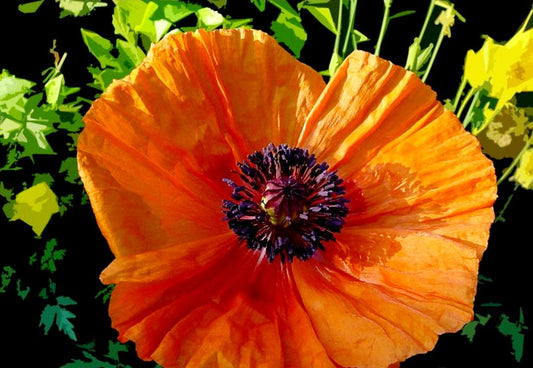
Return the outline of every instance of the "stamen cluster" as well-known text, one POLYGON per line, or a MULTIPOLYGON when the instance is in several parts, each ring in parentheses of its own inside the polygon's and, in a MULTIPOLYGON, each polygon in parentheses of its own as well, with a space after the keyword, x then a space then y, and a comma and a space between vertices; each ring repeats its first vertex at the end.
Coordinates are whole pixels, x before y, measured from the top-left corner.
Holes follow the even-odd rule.
POLYGON ((270 145, 249 155, 245 161, 238 163, 240 184, 228 178, 223 180, 233 189, 231 196, 233 200, 223 200, 223 211, 230 227, 241 241, 246 241, 248 248, 255 250, 263 250, 271 262, 278 254, 283 262, 287 259, 290 263, 295 257, 301 260, 306 260, 313 256, 318 249, 325 250, 323 242, 334 240, 333 233, 340 232, 348 211, 346 204, 348 200, 343 197, 345 193, 342 179, 333 172, 328 171, 329 166, 325 162, 318 164, 314 155, 300 148, 291 148, 286 145, 270 145))

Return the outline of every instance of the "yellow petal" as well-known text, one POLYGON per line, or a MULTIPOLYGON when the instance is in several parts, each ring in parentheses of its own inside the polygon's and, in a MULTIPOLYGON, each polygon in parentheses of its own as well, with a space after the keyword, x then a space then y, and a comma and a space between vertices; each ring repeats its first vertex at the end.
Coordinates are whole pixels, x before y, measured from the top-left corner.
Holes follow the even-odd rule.
POLYGON ((59 208, 56 195, 54 193, 46 183, 41 182, 17 194, 11 209, 12 212, 11 221, 20 220, 31 226, 33 231, 39 236, 40 236, 53 214, 59 212, 59 208))
POLYGON ((521 158, 518 166, 512 178, 515 181, 520 184, 523 188, 528 189, 533 189, 533 148, 529 148, 528 150, 524 152, 521 158))

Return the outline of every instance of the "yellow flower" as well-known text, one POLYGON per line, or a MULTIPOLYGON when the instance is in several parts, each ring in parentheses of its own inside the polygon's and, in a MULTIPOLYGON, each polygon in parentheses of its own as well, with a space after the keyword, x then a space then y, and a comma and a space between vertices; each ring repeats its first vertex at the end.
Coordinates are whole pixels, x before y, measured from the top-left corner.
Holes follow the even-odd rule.
POLYGON ((520 30, 505 46, 498 49, 495 53, 491 85, 491 94, 499 99, 497 108, 502 106, 508 101, 517 93, 529 91, 533 91, 533 29, 526 31, 520 30))
POLYGON ((472 50, 467 51, 465 63, 465 76, 469 84, 474 88, 481 87, 486 82, 490 80, 494 60, 494 56, 497 50, 503 47, 503 46, 494 43, 494 39, 487 37, 481 49, 477 53, 472 50))
POLYGON ((512 178, 516 182, 526 189, 533 189, 533 148, 529 148, 523 154, 520 160, 520 162, 512 178))
POLYGON ((525 25, 533 12, 532 11, 518 32, 506 43, 502 45, 496 44, 492 38, 487 37, 481 49, 477 53, 470 49, 467 53, 465 63, 465 77, 469 84, 474 88, 479 88, 486 82, 490 83, 487 89, 491 96, 498 99, 496 110, 500 109, 517 93, 529 91, 533 91, 533 29, 526 30, 525 25))
POLYGON ((435 25, 441 24, 443 28, 443 32, 445 36, 450 37, 451 37, 451 27, 454 25, 455 21, 455 13, 453 7, 449 7, 445 10, 441 11, 441 12, 435 21, 435 25))

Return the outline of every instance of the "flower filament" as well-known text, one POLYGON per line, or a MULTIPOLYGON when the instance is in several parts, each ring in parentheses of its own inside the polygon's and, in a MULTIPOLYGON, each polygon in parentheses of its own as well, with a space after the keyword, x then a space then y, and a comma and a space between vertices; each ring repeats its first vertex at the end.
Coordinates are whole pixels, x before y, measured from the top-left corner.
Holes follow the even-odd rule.
POLYGON ((233 200, 223 200, 223 211, 229 226, 236 234, 240 241, 246 241, 248 248, 255 250, 264 250, 269 260, 273 261, 278 254, 283 261, 292 262, 294 257, 304 261, 313 256, 318 249, 325 250, 323 242, 334 240, 333 233, 340 232, 348 211, 346 204, 348 200, 343 197, 345 193, 342 179, 337 176, 335 172, 328 171, 329 166, 325 163, 318 164, 314 155, 300 148, 291 148, 286 145, 275 146, 271 144, 265 148, 252 154, 243 162, 238 163, 240 184, 228 179, 223 179, 233 190, 231 196, 233 200))

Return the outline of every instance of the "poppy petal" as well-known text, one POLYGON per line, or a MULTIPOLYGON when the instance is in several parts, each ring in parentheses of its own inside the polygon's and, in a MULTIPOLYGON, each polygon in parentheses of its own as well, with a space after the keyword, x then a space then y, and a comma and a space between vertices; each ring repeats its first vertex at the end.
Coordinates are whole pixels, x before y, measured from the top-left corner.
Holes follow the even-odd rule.
MULTIPOLYGON (((439 295, 438 288, 443 286, 447 289, 464 285, 452 278, 451 284, 443 285, 442 270, 426 273, 403 275, 401 270, 394 275, 398 277, 406 277, 415 282, 414 289, 420 282, 431 281, 426 290, 411 292, 383 283, 372 284, 372 279, 357 278, 337 268, 331 268, 315 260, 307 262, 301 262, 294 265, 295 280, 304 304, 318 336, 332 359, 341 366, 384 368, 415 354, 425 352, 433 348, 439 334, 458 330, 471 316, 471 306, 463 304, 459 301, 446 299, 445 294, 439 295)), ((383 278, 390 277, 387 273, 383 278)), ((452 271, 449 276, 455 276, 452 271)))
POLYGON ((342 366, 383 367, 432 348, 440 333, 456 331, 471 319, 479 261, 486 247, 490 225, 494 218, 492 206, 496 197, 495 175, 491 162, 481 154, 478 141, 463 129, 459 121, 438 102, 434 93, 413 74, 373 55, 356 51, 345 62, 327 86, 310 115, 300 137, 300 143, 314 150, 336 168, 344 179, 350 211, 343 229, 321 255, 311 262, 298 262, 294 264, 295 279, 305 307, 329 355, 342 366))
POLYGON ((431 230, 447 227, 449 223, 459 224, 462 220, 464 229, 470 228, 470 235, 461 238, 467 241, 476 241, 485 246, 489 234, 488 229, 493 220, 492 206, 496 198, 495 172, 491 162, 481 153, 478 140, 463 129, 459 121, 450 112, 443 112, 439 117, 407 136, 389 142, 359 170, 346 175, 347 189, 351 195, 358 198, 351 208, 352 212, 347 219, 347 226, 359 226, 368 223, 378 227, 401 227, 417 229, 424 226, 431 230), (476 218, 476 222, 463 222, 467 216, 462 216, 479 209, 485 209, 484 216, 476 218))
POLYGON ((201 261, 197 270, 187 274, 188 265, 182 266, 182 259, 197 259, 196 248, 206 248, 191 244, 189 250, 182 250, 184 244, 142 254, 118 257, 102 274, 103 282, 117 282, 111 298, 109 313, 121 341, 134 340, 136 344, 138 355, 144 359, 154 359, 165 367, 204 366, 223 366, 228 362, 236 366, 280 366, 282 360, 287 367, 311 366, 332 368, 337 366, 330 359, 315 332, 307 313, 300 303, 284 264, 275 267, 264 259, 258 262, 257 256, 224 244, 235 239, 222 237, 205 242, 206 247, 209 243, 221 250, 229 249, 223 257, 212 257, 201 255, 200 259, 211 259, 212 262, 201 261))
POLYGON ((271 38, 261 31, 242 30, 186 33, 167 37, 152 48, 146 60, 124 80, 115 81, 93 105, 84 119, 86 126, 80 137, 78 146, 80 174, 89 194, 94 211, 102 231, 115 255, 132 254, 151 249, 163 248, 172 244, 171 238, 192 241, 218 234, 225 225, 221 219, 220 202, 229 193, 222 180, 245 155, 268 144, 275 139, 294 142, 308 112, 324 86, 323 80, 315 71, 294 59, 271 38), (257 129, 259 120, 262 129, 257 129))
POLYGON ((419 125, 431 120, 442 112, 442 106, 437 102, 435 93, 412 73, 372 54, 356 50, 346 59, 329 82, 307 119, 299 139, 299 145, 307 148, 335 168, 343 168, 345 164, 350 164, 349 172, 353 172, 365 163, 388 142, 414 129, 419 125))
MULTIPOLYGON (((144 251, 162 248, 175 244, 176 239, 186 242, 213 236, 226 232, 228 228, 221 219, 220 197, 205 185, 196 180, 186 182, 174 177, 142 156, 110 136, 87 133, 82 139, 92 139, 90 144, 82 143, 83 150, 78 153, 80 172, 101 230, 107 240, 112 251, 116 256, 139 253, 144 251), (203 195, 193 192, 199 188, 206 190, 203 195), (190 184, 198 184, 196 188, 190 184)), ((93 133, 99 128, 92 128, 93 133)))
MULTIPOLYGON (((205 59, 201 64, 186 66, 199 74, 205 74, 212 81, 202 83, 214 89, 221 106, 224 110, 220 117, 221 123, 233 128, 232 134, 240 137, 236 140, 243 144, 241 159, 247 155, 266 146, 270 143, 285 143, 291 146, 295 145, 307 115, 325 86, 323 79, 316 71, 298 61, 282 48, 271 36, 259 31, 240 29, 236 30, 223 30, 216 32, 200 32, 188 36, 200 38, 203 46, 208 52, 203 54, 203 58, 198 57, 198 61, 205 59)), ((183 50, 184 58, 194 58, 187 45, 176 47, 183 50)), ((175 37, 176 41, 185 41, 186 37, 180 38, 175 37)))

